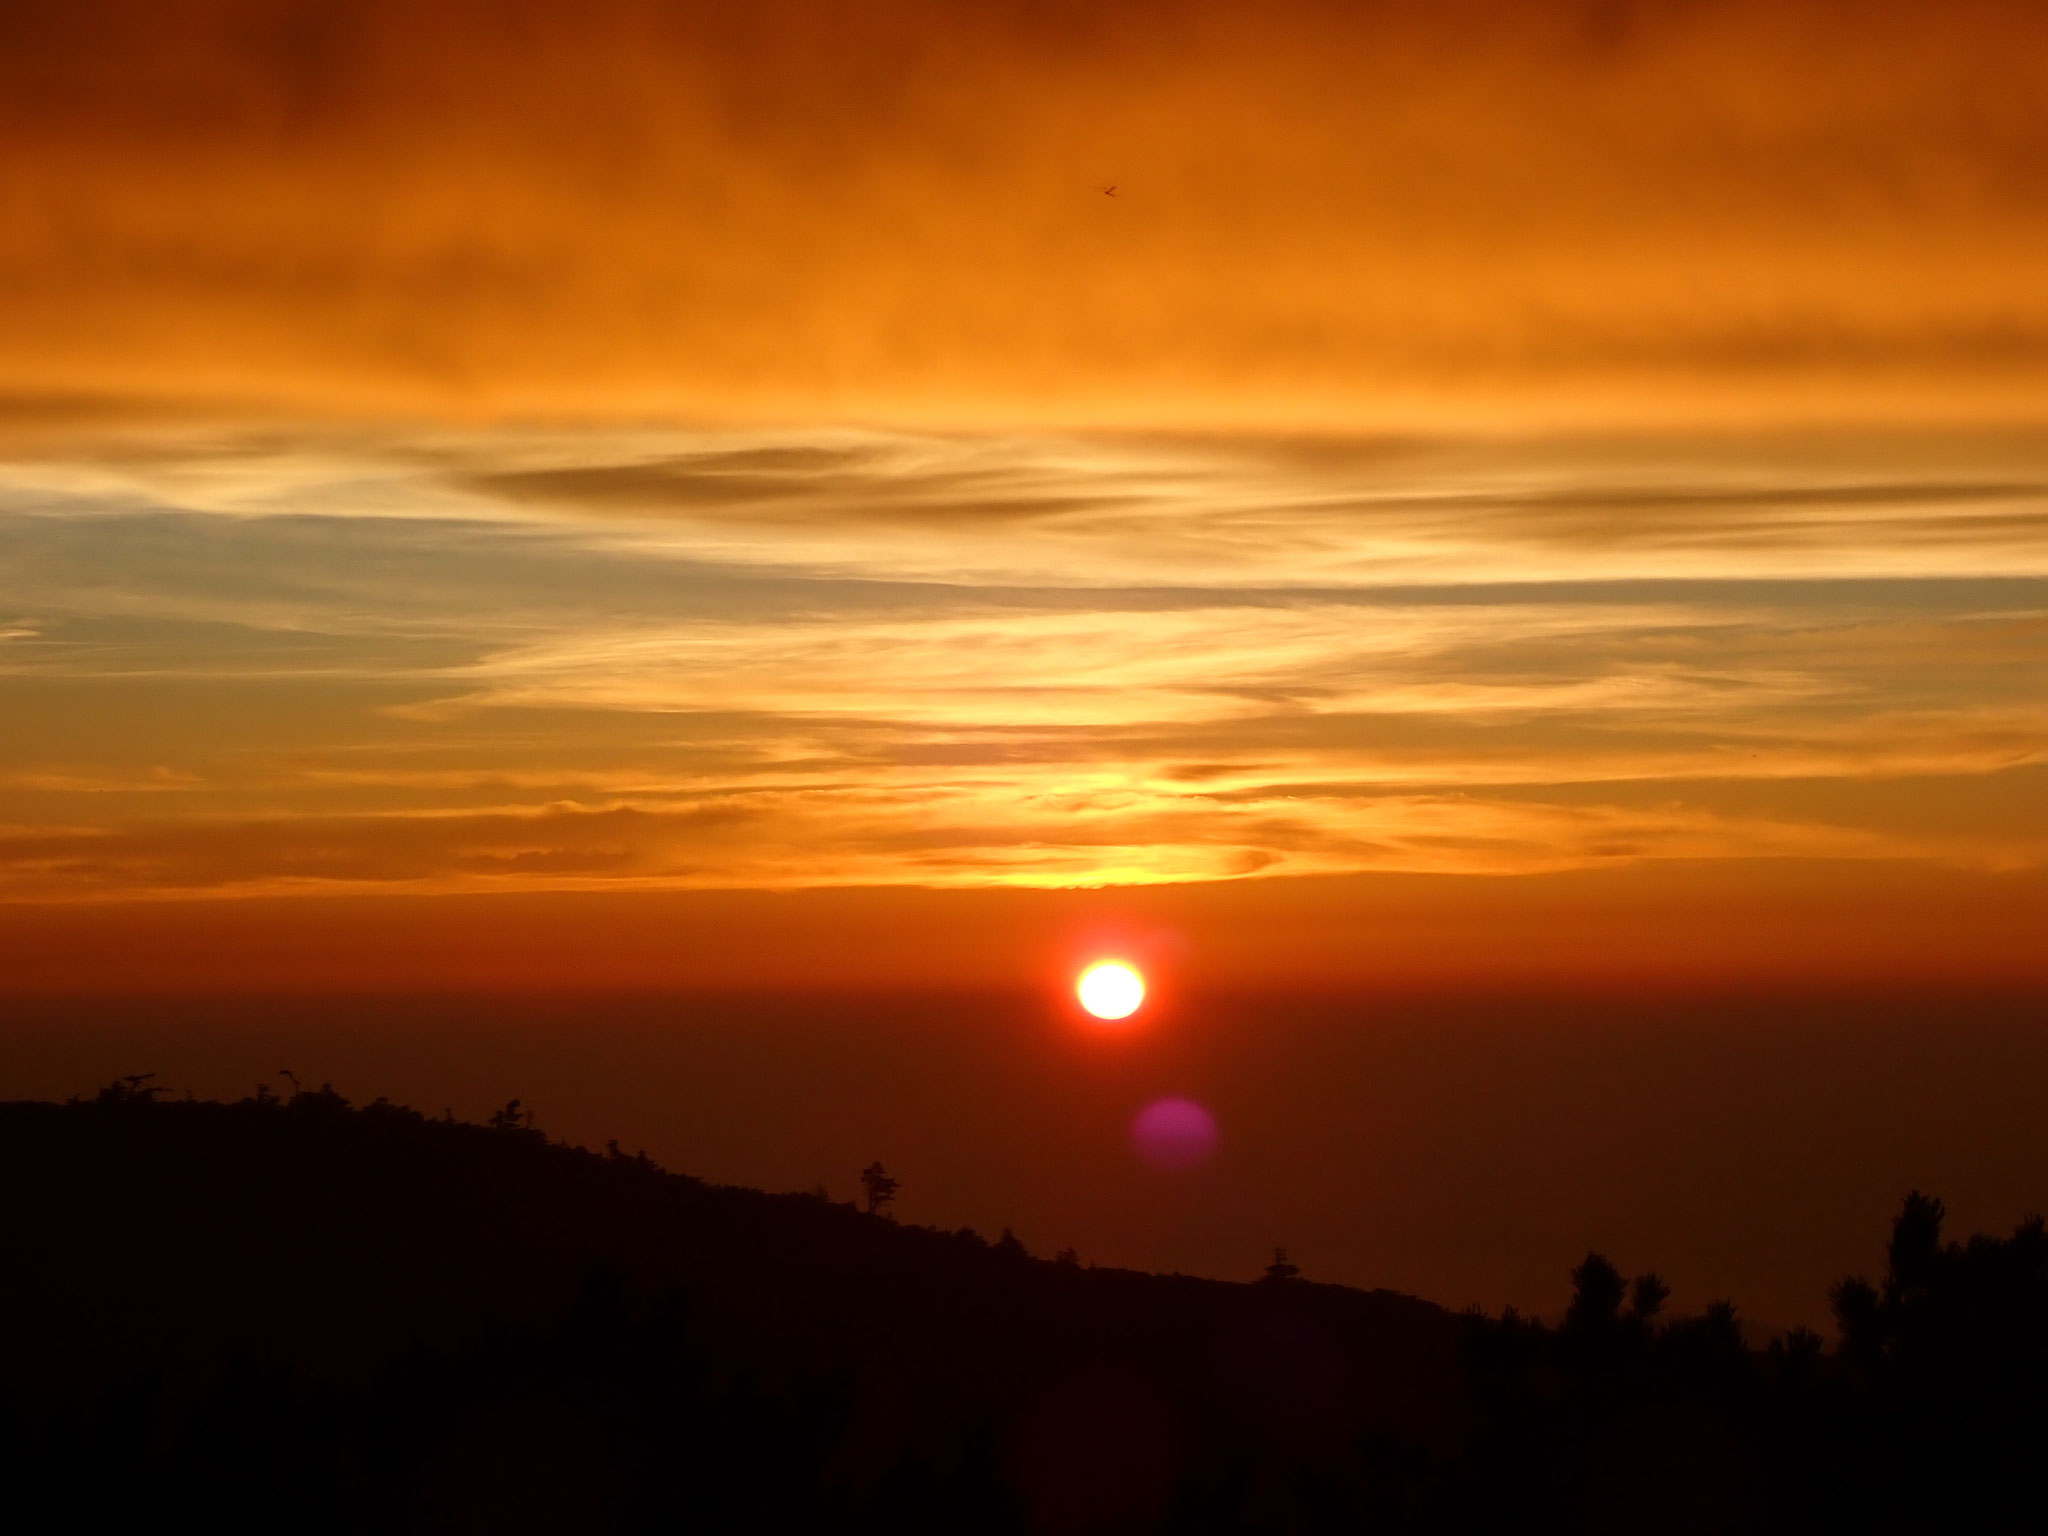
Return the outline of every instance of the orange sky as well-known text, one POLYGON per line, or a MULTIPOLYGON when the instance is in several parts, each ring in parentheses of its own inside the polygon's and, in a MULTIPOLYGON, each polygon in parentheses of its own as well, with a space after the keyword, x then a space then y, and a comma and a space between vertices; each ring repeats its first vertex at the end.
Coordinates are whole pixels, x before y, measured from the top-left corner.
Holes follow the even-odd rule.
MULTIPOLYGON (((1986 874, 1901 864, 1703 860, 1486 880, 1440 875, 1372 875, 1064 891, 883 889, 514 892, 486 895, 361 894, 175 901, 0 904, 0 962, 16 995, 146 996, 179 991, 218 994, 751 992, 878 995, 995 990, 1057 1006, 1083 964, 1104 954, 1126 955, 1146 971, 1154 998, 1142 1026, 1211 997, 1353 997, 1369 1013, 1392 999, 1602 992, 1611 999, 1763 988, 1786 996, 1900 987, 2022 990, 2047 984, 2048 882, 2039 870, 1986 874)), ((1802 1005, 1779 1000, 1770 1009, 1796 1020, 1802 1005)))
POLYGON ((18 0, 0 6, 0 1067, 0 1095, 85 1091, 118 1071, 228 1093, 275 1066, 474 1115, 516 1093, 586 1140, 625 1135, 698 1172, 793 1188, 887 1157, 913 1220, 971 1222, 1110 1261, 1250 1276, 1286 1240, 1315 1276, 1549 1305, 1589 1242, 1670 1271, 1688 1307, 1727 1289, 1778 1321, 1808 1318, 1913 1182, 1988 1225, 2040 1208, 2037 1019, 2048 953, 2048 7, 2016 0, 1448 0, 1432 4, 877 0, 18 0), (1128 1116, 1162 1092, 1205 1094, 1224 1127, 1217 1165, 1170 1188, 1128 1158, 1128 1116), (1081 961, 1111 951, 1143 963, 1156 993, 1125 1049, 1076 1030, 1065 988, 1081 961))
POLYGON ((285 7, 249 0, 55 0, 9 6, 0 44, 0 385, 22 401, 176 402, 332 414, 638 416, 912 425, 1322 428, 1840 418, 2036 418, 2048 346, 2048 207, 2036 193, 2048 150, 2048 16, 2020 0, 1923 5, 1841 0, 1393 4, 704 3, 331 0, 285 7))
MULTIPOLYGON (((981 888, 1412 876, 1470 880, 1473 912, 1546 912, 1548 877, 1608 873, 1683 892, 1702 868, 1768 895, 1796 867, 1815 923, 1854 908, 1868 870, 1903 869, 1992 896, 2045 860, 2048 242, 2048 18, 2025 4, 837 5, 186 3, 11 6, 0 39, 0 585, 0 900, 16 905, 881 887, 981 888)), ((1619 949, 1590 918, 1563 945, 1597 973, 1619 949)))

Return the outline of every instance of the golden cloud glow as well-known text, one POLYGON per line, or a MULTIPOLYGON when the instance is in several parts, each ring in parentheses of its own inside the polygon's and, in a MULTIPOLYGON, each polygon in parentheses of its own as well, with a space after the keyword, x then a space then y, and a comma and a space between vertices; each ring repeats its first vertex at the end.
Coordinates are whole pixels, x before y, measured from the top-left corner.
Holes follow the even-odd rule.
POLYGON ((19 729, 0 756, 0 881, 16 897, 279 890, 1122 883, 1372 871, 1515 874, 1645 860, 1916 860, 1983 869, 2034 869, 2047 857, 2048 449, 2021 436, 1874 440, 1845 473, 1839 440, 1440 441, 1400 446, 583 432, 558 441, 528 433, 117 437, 11 466, 0 485, 5 590, 36 595, 0 642, 0 690, 19 729))

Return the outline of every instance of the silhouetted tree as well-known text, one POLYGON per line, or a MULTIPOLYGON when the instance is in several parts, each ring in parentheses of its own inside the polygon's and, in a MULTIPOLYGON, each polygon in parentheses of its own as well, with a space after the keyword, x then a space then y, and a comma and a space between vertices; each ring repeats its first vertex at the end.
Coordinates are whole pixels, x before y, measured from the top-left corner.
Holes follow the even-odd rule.
POLYGON ((1868 1279, 1852 1275, 1836 1283, 1830 1290, 1830 1303, 1843 1356, 1866 1370, 1875 1366, 1883 1349, 1883 1330, 1878 1292, 1868 1279))
POLYGON ((995 1252, 1007 1258, 1018 1259, 1029 1257, 1028 1249, 1015 1235, 1011 1228, 1005 1226, 994 1248, 995 1252))
POLYGON ((1636 1277, 1630 1288, 1630 1313, 1635 1320, 1646 1323, 1657 1317, 1670 1295, 1669 1286, 1652 1270, 1636 1277))
POLYGON ((1895 1222, 1887 1253, 1889 1268, 1885 1287, 1886 1299, 1896 1301, 1931 1284, 1941 1251, 1941 1229, 1947 1213, 1943 1201, 1922 1194, 1917 1189, 1909 1193, 1895 1222))
POLYGON ((1709 1303, 1699 1323, 1700 1334, 1710 1344, 1724 1352, 1737 1352, 1744 1347, 1737 1306, 1731 1300, 1718 1299, 1709 1303))
POLYGON ((1611 1328, 1618 1319, 1626 1285, 1620 1272, 1604 1255, 1590 1251, 1583 1262, 1571 1271, 1574 1294, 1564 1319, 1566 1328, 1576 1332, 1590 1332, 1611 1328))
POLYGON ((1798 1325, 1770 1343, 1768 1356, 1785 1379, 1797 1383, 1805 1381, 1822 1354, 1823 1341, 1818 1333, 1798 1325))
POLYGON ((351 1108, 348 1099, 337 1092, 330 1083, 323 1081, 318 1090, 295 1092, 289 1106, 293 1110, 305 1114, 339 1114, 351 1108))
POLYGON ((889 1175, 881 1162, 876 1161, 863 1170, 860 1177, 865 1194, 865 1209, 870 1214, 884 1214, 886 1207, 893 1203, 901 1182, 889 1175))
POLYGON ((1300 1274, 1299 1268, 1289 1260, 1288 1252, 1284 1247, 1276 1246, 1274 1250, 1274 1259, 1265 1269, 1262 1276, 1263 1281, 1276 1284, 1287 1282, 1298 1278, 1300 1274))
POLYGON ((103 1087, 96 1096, 96 1102, 104 1104, 152 1104, 168 1090, 153 1083, 156 1073, 126 1075, 103 1087))
POLYGON ((489 1116, 487 1123, 491 1129, 509 1131, 530 1129, 533 1116, 531 1111, 522 1109, 522 1099, 514 1098, 489 1116))

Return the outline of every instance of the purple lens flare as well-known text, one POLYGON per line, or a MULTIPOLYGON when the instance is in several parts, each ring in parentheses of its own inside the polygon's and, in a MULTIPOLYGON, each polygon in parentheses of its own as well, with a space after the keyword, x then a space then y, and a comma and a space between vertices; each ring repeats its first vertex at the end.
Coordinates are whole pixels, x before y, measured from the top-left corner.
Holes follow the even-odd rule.
POLYGON ((1171 1097, 1157 1100, 1138 1113, 1131 1125, 1131 1141, 1139 1157, 1150 1166, 1165 1171, 1186 1171, 1203 1165, 1215 1154, 1220 1136, 1214 1116, 1202 1105, 1187 1098, 1171 1097))

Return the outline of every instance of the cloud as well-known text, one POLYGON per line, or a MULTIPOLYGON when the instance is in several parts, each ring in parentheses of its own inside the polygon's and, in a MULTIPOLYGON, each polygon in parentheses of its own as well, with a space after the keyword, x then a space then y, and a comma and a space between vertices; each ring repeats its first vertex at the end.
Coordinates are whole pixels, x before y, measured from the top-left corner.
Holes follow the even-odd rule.
POLYGON ((2030 800, 2048 742, 2038 678, 2048 642, 2048 454, 2026 434, 1378 440, 1373 443, 1004 435, 330 428, 239 433, 109 426, 0 466, 0 586, 37 597, 0 652, 0 856, 15 894, 621 885, 1088 884, 1383 870, 1508 874, 1637 859, 1910 859, 1984 867, 2031 866, 2048 845, 2030 800))
POLYGON ((1140 7, 884 0, 861 6, 600 0, 563 10, 496 0, 346 0, 283 9, 251 0, 29 0, 8 7, 0 54, 0 326, 9 337, 0 383, 33 413, 212 403, 325 414, 854 421, 964 425, 1377 426, 2037 413, 2048 311, 2036 276, 2044 215, 2033 192, 2048 140, 2039 106, 2048 22, 2023 0, 1963 0, 1938 8, 1828 0, 1673 5, 1469 0, 1426 7, 1176 0, 1140 7))

